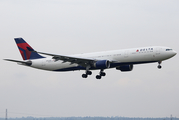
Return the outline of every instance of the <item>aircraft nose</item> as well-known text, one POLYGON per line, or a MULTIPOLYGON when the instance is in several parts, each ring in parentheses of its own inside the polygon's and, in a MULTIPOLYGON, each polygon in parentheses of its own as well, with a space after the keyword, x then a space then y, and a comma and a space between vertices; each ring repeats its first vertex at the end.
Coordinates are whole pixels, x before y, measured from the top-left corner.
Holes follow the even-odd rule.
POLYGON ((173 50, 173 55, 174 57, 177 53, 177 52, 173 50))

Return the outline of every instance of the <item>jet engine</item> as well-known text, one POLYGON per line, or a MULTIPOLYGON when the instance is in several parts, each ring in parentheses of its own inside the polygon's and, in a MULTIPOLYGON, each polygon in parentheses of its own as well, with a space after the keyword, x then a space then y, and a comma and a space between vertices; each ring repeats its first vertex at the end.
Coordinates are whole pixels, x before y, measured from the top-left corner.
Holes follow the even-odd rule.
POLYGON ((98 61, 94 63, 94 67, 100 69, 105 69, 110 67, 110 62, 107 60, 101 60, 99 61, 98 61))
POLYGON ((120 66, 115 67, 117 68, 115 69, 120 70, 123 72, 128 71, 132 71, 133 69, 133 65, 124 65, 120 66))

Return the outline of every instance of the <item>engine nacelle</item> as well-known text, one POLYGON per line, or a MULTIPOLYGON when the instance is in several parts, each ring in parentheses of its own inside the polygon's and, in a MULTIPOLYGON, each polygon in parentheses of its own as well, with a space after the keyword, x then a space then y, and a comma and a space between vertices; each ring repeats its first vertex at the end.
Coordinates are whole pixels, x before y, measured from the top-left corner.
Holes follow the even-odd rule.
POLYGON ((94 63, 94 67, 100 69, 105 69, 110 67, 110 62, 107 60, 101 60, 99 61, 98 61, 94 63))
POLYGON ((117 70, 121 70, 123 72, 128 71, 132 71, 133 69, 133 65, 124 65, 116 67, 117 70))

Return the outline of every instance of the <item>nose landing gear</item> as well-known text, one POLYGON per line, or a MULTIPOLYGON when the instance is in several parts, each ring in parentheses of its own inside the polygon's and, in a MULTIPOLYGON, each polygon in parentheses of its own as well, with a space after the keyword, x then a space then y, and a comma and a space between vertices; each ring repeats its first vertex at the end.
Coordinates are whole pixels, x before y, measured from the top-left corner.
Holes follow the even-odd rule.
POLYGON ((163 62, 161 61, 157 62, 159 63, 158 67, 157 65, 158 69, 159 69, 163 68, 162 67, 160 64, 163 62))

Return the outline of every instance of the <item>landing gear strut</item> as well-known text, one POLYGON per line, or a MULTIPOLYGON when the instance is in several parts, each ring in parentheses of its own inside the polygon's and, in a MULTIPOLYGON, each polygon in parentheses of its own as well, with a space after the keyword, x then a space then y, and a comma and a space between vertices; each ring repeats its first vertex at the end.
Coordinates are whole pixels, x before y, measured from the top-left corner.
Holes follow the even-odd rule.
POLYGON ((162 67, 160 64, 163 62, 161 61, 157 62, 159 63, 158 67, 157 65, 158 69, 159 69, 163 68, 162 67))
POLYGON ((101 71, 100 70, 99 75, 96 75, 96 79, 101 79, 101 77, 106 75, 106 73, 102 71, 104 71, 102 68, 101 71))

